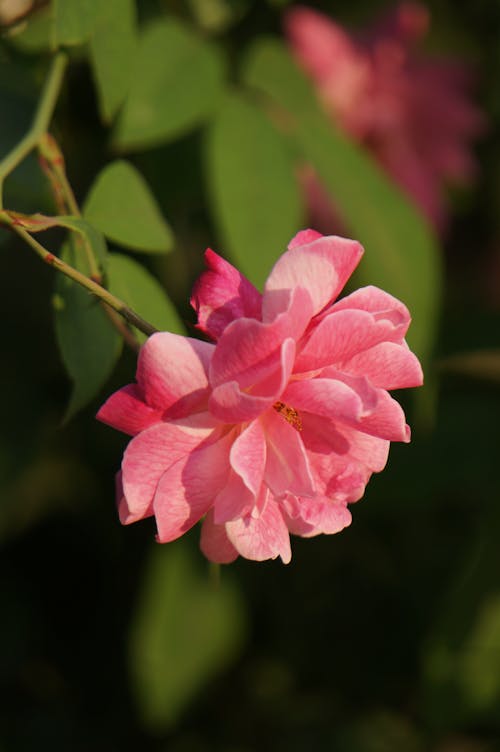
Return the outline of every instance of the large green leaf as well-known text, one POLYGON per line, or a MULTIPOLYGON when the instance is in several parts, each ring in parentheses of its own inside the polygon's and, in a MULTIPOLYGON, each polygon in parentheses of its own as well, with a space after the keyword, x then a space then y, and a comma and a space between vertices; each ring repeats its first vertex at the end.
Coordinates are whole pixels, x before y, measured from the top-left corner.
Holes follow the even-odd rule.
POLYGON ((140 149, 173 139, 196 126, 206 119, 217 105, 223 82, 223 68, 222 59, 217 48, 201 39, 191 30, 177 19, 157 20, 148 26, 141 36, 129 93, 117 125, 114 142, 121 148, 140 149))
POLYGON ((96 26, 93 31, 90 41, 90 58, 97 87, 99 106, 102 118, 106 122, 110 122, 125 98, 129 86, 135 58, 137 38, 136 29, 136 15, 135 0, 106 0, 96 26))
POLYGON ((52 9, 53 27, 53 41, 56 46, 81 44, 88 40, 100 16, 106 12, 105 8, 107 3, 100 0, 54 0, 52 9))
MULTIPOLYGON (((54 303, 56 336, 64 365, 73 384, 72 393, 65 417, 66 421, 94 398, 110 375, 121 350, 122 340, 110 322, 99 301, 82 287, 60 273, 56 279, 54 303)), ((81 248, 76 247, 75 238, 71 238, 60 253, 63 260, 88 275, 88 267, 81 248)))
POLYGON ((286 143, 259 108, 242 96, 234 94, 226 97, 211 127, 207 144, 208 170, 214 213, 220 228, 225 250, 231 253, 241 270, 257 285, 264 282, 274 262, 285 249, 289 240, 300 228, 303 220, 300 196, 294 176, 294 164, 286 143))
POLYGON ((122 159, 110 164, 101 171, 95 180, 87 197, 83 210, 85 219, 100 230, 112 241, 135 250, 153 253, 162 253, 172 249, 173 237, 170 228, 161 214, 159 207, 145 180, 135 167, 122 159))
POLYGON ((245 624, 243 606, 237 590, 230 584, 226 571, 218 585, 210 581, 207 569, 198 571, 195 560, 183 540, 168 545, 155 547, 146 572, 140 601, 135 611, 130 643, 130 665, 138 707, 145 722, 153 731, 161 731, 173 725, 181 713, 207 683, 230 664, 238 654, 244 638, 245 624))
POLYGON ((270 111, 280 113, 279 120, 291 134, 302 158, 314 167, 341 213, 352 234, 364 244, 366 251, 358 273, 363 282, 381 286, 404 301, 412 312, 413 322, 409 335, 410 344, 425 360, 431 351, 435 335, 441 292, 441 267, 439 250, 434 236, 421 215, 365 152, 338 132, 320 109, 310 85, 304 75, 298 70, 284 46, 277 41, 263 40, 255 45, 247 59, 244 74, 246 83, 266 95, 270 111))
MULTIPOLYGON (((128 257, 120 254, 113 253, 108 255, 108 270, 109 288, 111 292, 122 300, 144 319, 160 330, 181 334, 185 334, 185 328, 174 306, 159 283, 144 267, 128 257)), ((147 338, 140 330, 134 330, 138 340, 142 342, 147 338)))

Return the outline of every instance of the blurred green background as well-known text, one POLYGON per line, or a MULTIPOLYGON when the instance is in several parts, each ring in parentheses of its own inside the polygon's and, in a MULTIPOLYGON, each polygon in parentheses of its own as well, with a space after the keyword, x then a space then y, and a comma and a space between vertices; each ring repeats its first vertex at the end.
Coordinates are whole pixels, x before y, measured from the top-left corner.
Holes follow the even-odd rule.
MULTIPOLYGON (((337 536, 293 540, 292 563, 239 561, 217 573, 200 555, 196 528, 180 542, 158 547, 152 520, 121 528, 114 505, 114 478, 127 438, 94 421, 95 411, 110 392, 133 379, 136 356, 126 348, 94 398, 70 421, 63 421, 72 389, 61 360, 53 325, 54 274, 25 246, 0 228, 0 308, 2 321, 0 471, 0 751, 13 752, 38 749, 87 751, 252 752, 256 750, 332 750, 342 752, 489 752, 500 749, 500 523, 498 463, 500 412, 500 7, 495 0, 427 0, 432 22, 426 48, 468 61, 477 71, 476 101, 488 118, 488 130, 474 148, 481 168, 474 187, 452 193, 453 217, 446 238, 439 241, 358 149, 335 140, 331 145, 331 188, 354 167, 362 188, 346 187, 344 212, 349 229, 366 247, 364 282, 376 282, 408 302, 414 317, 414 345, 426 362, 427 386, 417 394, 400 395, 415 431, 410 446, 392 446, 388 468, 370 482, 364 499, 353 508, 353 526, 337 536), (392 251, 400 254, 406 278, 395 280, 385 262, 392 251), (362 212, 375 200, 380 226, 362 212)), ((305 103, 293 114, 320 139, 325 127, 298 91, 260 44, 282 44, 285 0, 192 0, 185 2, 146 0, 133 5, 123 0, 101 4, 70 1, 42 7, 19 28, 3 35, 0 50, 0 152, 5 155, 26 131, 50 63, 49 39, 70 49, 70 62, 52 128, 65 154, 68 174, 80 205, 104 165, 123 157, 143 175, 168 226, 170 253, 134 256, 163 286, 190 335, 195 321, 188 305, 190 287, 203 266, 203 251, 208 245, 238 262, 259 284, 294 232, 308 223, 291 165, 311 145, 270 124, 261 97, 305 103), (137 24, 143 36, 142 58, 126 54, 137 24), (167 46, 161 26, 175 19, 184 31, 174 31, 167 46), (181 77, 171 59, 188 55, 181 77), (71 7, 79 9, 68 23, 63 14, 71 7)), ((33 157, 7 179, 4 205, 17 211, 55 213, 50 191, 33 157)), ((350 27, 369 22, 387 2, 307 3, 350 27)), ((60 247, 63 233, 51 230, 42 239, 51 250, 60 247)))

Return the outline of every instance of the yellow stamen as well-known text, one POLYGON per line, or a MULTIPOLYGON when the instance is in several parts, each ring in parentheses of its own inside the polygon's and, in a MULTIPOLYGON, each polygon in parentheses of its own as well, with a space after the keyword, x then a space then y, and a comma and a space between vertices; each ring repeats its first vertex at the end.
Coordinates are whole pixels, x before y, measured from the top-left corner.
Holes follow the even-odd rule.
POLYGON ((289 424, 298 431, 302 431, 302 422, 298 412, 293 408, 278 400, 273 406, 273 407, 278 413, 282 415, 289 424))

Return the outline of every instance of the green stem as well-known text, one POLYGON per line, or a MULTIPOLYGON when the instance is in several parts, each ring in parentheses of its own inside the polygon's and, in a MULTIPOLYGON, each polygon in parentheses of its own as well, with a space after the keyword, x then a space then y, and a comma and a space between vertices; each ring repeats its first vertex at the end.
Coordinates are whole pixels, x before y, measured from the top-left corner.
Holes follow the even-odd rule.
POLYGON ((30 129, 21 140, 0 163, 0 208, 3 208, 2 197, 2 188, 5 177, 12 172, 27 155, 32 150, 36 147, 40 138, 48 129, 57 100, 67 62, 67 54, 59 51, 54 58, 38 104, 30 129))
POLYGON ((158 331, 155 327, 143 319, 122 301, 96 282, 90 279, 63 261, 58 257, 51 253, 27 232, 19 226, 11 225, 11 229, 25 241, 37 254, 42 260, 64 274, 75 282, 82 286, 110 307, 147 336, 149 336, 158 331))

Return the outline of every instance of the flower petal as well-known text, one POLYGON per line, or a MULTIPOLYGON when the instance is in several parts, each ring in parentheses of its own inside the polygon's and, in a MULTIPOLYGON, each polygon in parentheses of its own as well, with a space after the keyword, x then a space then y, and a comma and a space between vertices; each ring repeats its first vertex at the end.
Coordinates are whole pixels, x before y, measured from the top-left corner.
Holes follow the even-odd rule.
POLYGON ((227 434, 216 442, 199 446, 170 466, 162 476, 158 484, 154 498, 153 505, 158 531, 158 541, 163 542, 171 541, 179 537, 188 530, 213 506, 216 496, 226 483, 229 472, 229 463, 228 459, 229 449, 233 438, 231 434, 227 434))
MULTIPOLYGON (((373 286, 366 286, 357 290, 349 295, 336 302, 332 308, 332 311, 351 310, 355 309, 367 311, 373 314, 376 321, 385 320, 391 322, 397 329, 398 335, 401 342, 405 335, 411 321, 410 313, 405 305, 398 299, 377 287, 373 286)), ((395 341, 395 337, 390 338, 395 341)))
POLYGON ((210 383, 214 387, 226 382, 235 381, 244 389, 266 379, 279 360, 281 347, 285 339, 291 339, 296 341, 300 338, 309 322, 311 314, 311 304, 308 294, 300 288, 290 293, 286 292, 287 306, 272 322, 264 323, 248 318, 239 319, 228 326, 217 345, 210 363, 210 383))
POLYGON ((97 419, 118 430, 133 436, 158 422, 162 420, 162 413, 146 404, 141 391, 136 384, 129 384, 111 395, 98 411, 97 419))
POLYGON ((289 563, 291 556, 289 533, 279 506, 273 499, 269 498, 262 513, 257 517, 250 515, 225 524, 228 538, 240 555, 252 560, 261 561, 281 556, 283 563, 289 563))
POLYGON ((300 246, 295 245, 278 259, 266 282, 262 303, 262 321, 272 320, 276 306, 276 293, 286 290, 293 290, 300 287, 307 290, 313 303, 313 313, 315 314, 334 301, 357 265, 363 253, 363 248, 358 242, 335 236, 321 236, 300 246))
POLYGON ((419 386, 423 383, 423 372, 418 359, 405 343, 399 344, 391 342, 383 342, 367 350, 357 354, 340 366, 341 370, 345 370, 349 373, 364 375, 374 386, 388 390, 419 386))
POLYGON ((362 310, 342 310, 336 311, 334 306, 326 317, 322 318, 309 335, 304 338, 301 348, 297 356, 294 368, 294 373, 303 373, 343 362, 368 349, 382 342, 390 340, 401 341, 401 330, 390 321, 385 319, 376 320, 373 314, 362 310))
POLYGON ((214 523, 213 511, 211 509, 207 514, 203 522, 200 541, 200 548, 204 555, 211 561, 222 564, 230 563, 238 557, 238 552, 230 541, 227 535, 225 525, 219 525, 214 523))
POLYGON ((369 382, 363 378, 352 379, 348 384, 344 378, 319 378, 307 380, 293 381, 289 384, 282 397, 283 401, 299 411, 303 410, 310 413, 336 419, 342 419, 356 422, 373 412, 377 404, 379 391, 370 386, 369 382))
POLYGON ((200 277, 194 286, 190 303, 198 315, 198 327, 216 340, 220 337, 229 323, 241 317, 260 318, 262 295, 238 270, 211 249, 206 249, 205 258, 208 268, 200 277))
POLYGON ((182 430, 178 426, 161 422, 143 431, 131 440, 125 451, 122 463, 122 473, 123 491, 128 509, 127 522, 132 522, 151 514, 150 508, 159 480, 165 471, 182 457, 186 456, 197 446, 210 435, 211 431, 206 429, 195 431, 182 430))
POLYGON ((286 519, 290 532, 305 537, 311 537, 321 534, 335 534, 351 524, 352 517, 345 503, 336 501, 326 498, 305 499, 297 498, 290 498, 284 503, 287 514, 286 519))
POLYGON ((213 511, 214 517, 214 522, 219 525, 227 522, 250 514, 256 505, 256 496, 247 487, 240 476, 235 471, 231 470, 224 485, 215 498, 213 511))
POLYGON ((266 463, 266 440, 262 424, 258 421, 254 421, 237 437, 232 446, 230 452, 230 463, 233 470, 237 473, 254 496, 258 494, 262 483, 264 471, 266 463))
POLYGON ((267 444, 267 456, 265 472, 265 482, 271 490, 274 495, 278 497, 288 493, 296 495, 312 496, 315 492, 307 455, 299 431, 274 410, 269 410, 263 418, 267 444))
POLYGON ((165 412, 170 419, 184 416, 196 411, 206 402, 208 391, 207 375, 210 358, 214 350, 214 345, 191 338, 165 332, 159 332, 151 336, 142 347, 139 354, 137 373, 138 384, 144 395, 146 403, 152 407, 165 412))
POLYGON ((354 426, 351 422, 352 427, 360 431, 391 441, 400 441, 406 443, 410 442, 410 429, 405 420, 404 412, 399 403, 390 396, 385 390, 379 389, 378 394, 379 396, 377 406, 371 414, 363 418, 354 426))
POLYGON ((293 366, 295 351, 295 342, 287 338, 282 344, 275 363, 270 357, 265 367, 261 364, 259 376, 262 380, 250 393, 243 391, 239 384, 235 381, 224 383, 214 388, 210 396, 208 405, 210 413, 219 420, 229 424, 253 420, 276 401, 283 392, 289 379, 293 366))

